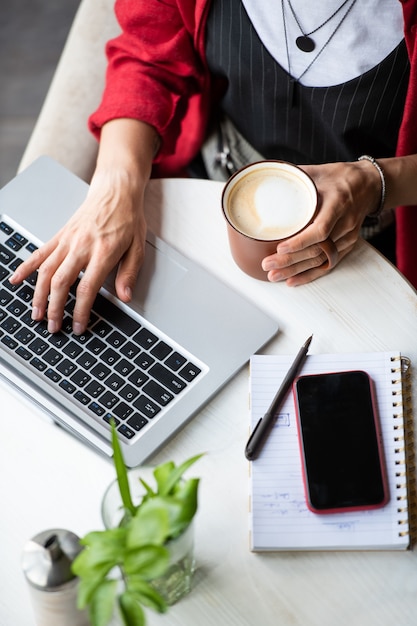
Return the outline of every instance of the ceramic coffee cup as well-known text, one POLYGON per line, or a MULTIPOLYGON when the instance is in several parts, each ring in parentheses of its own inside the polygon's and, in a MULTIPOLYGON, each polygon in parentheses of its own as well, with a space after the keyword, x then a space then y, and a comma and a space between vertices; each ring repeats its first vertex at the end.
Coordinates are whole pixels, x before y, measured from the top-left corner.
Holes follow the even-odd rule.
MULTIPOLYGON (((262 268, 262 260, 275 252, 279 243, 301 231, 312 222, 316 214, 318 201, 317 190, 313 181, 301 168, 288 162, 269 160, 254 163, 242 168, 230 177, 225 186, 222 195, 222 210, 227 223, 229 241, 232 255, 237 265, 247 274, 258 279, 267 280, 267 273, 262 268)), ((337 263, 337 250, 335 244, 329 239, 319 244, 327 258, 325 265, 329 269, 337 263)))

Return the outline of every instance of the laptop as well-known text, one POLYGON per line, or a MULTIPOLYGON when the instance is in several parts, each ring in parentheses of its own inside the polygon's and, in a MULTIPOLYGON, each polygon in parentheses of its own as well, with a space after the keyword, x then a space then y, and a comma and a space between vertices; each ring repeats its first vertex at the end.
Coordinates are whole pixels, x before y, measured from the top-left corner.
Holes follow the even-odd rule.
POLYGON ((144 265, 140 271, 132 302, 127 306, 117 299, 112 291, 111 276, 96 298, 86 332, 80 336, 72 335, 71 324, 75 287, 68 299, 62 330, 54 335, 48 333, 46 323, 31 320, 31 300, 36 282, 36 273, 19 286, 12 286, 7 279, 18 264, 29 256, 40 244, 53 236, 82 202, 89 188, 85 183, 49 157, 41 157, 0 190, 0 375, 25 394, 59 424, 100 453, 111 457, 110 424, 114 419, 127 467, 137 466, 158 450, 199 411, 202 407, 278 330, 277 322, 217 278, 158 238, 148 232, 144 265))

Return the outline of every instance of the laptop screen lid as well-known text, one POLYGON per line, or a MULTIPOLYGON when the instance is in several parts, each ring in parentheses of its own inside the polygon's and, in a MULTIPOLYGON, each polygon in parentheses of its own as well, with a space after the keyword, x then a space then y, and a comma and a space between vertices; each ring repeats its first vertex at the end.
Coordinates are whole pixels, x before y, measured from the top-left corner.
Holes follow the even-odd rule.
MULTIPOLYGON (((160 338, 158 345, 170 345, 171 355, 165 359, 172 363, 174 354, 181 354, 188 362, 186 389, 177 396, 175 387, 166 404, 154 417, 147 412, 153 403, 151 399, 142 411, 142 405, 136 420, 128 418, 133 427, 120 423, 122 449, 128 466, 138 465, 155 452, 203 406, 277 331, 277 322, 213 275, 152 234, 148 232, 145 258, 130 305, 126 306, 115 298, 112 288, 112 276, 106 283, 102 295, 143 326, 143 319, 147 322, 147 332, 160 338), (142 429, 138 416, 147 424, 142 429)), ((85 183, 50 158, 42 156, 0 191, 1 221, 37 244, 49 239, 62 227, 84 199, 88 189, 85 183)), ((61 393, 51 392, 50 380, 46 381, 45 371, 29 372, 16 354, 14 336, 9 331, 10 324, 5 326, 7 341, 0 336, 0 373, 30 397, 58 422, 101 453, 111 456, 108 415, 93 415, 73 398, 85 396, 84 391, 61 393)), ((146 371, 147 385, 157 387, 151 372, 166 371, 163 363, 146 371)), ((127 389, 111 388, 110 382, 101 397, 115 397, 127 389)), ((130 360, 130 353, 125 346, 133 344, 127 334, 120 363, 130 360)), ((182 386, 182 378, 175 369, 169 384, 182 386)), ((53 339, 44 332, 45 344, 53 339)), ((100 398, 94 404, 101 411, 100 398)), ((128 387, 135 394, 133 382, 128 387)), ((7 310, 8 320, 14 312, 7 310)), ((75 343, 70 336, 68 345, 75 343)), ((136 386, 142 384, 138 377, 136 386)), ((111 348, 117 352, 117 344, 111 348)))

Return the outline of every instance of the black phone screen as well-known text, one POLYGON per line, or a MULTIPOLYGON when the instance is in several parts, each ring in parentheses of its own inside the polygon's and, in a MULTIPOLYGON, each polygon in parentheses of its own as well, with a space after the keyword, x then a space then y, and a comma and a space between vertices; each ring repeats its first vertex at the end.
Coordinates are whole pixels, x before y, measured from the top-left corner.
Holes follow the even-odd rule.
POLYGON ((380 506, 386 501, 386 491, 380 445, 371 387, 371 381, 368 375, 362 371, 347 372, 300 376, 294 386, 306 493, 309 506, 318 512, 337 510, 369 508, 380 506))

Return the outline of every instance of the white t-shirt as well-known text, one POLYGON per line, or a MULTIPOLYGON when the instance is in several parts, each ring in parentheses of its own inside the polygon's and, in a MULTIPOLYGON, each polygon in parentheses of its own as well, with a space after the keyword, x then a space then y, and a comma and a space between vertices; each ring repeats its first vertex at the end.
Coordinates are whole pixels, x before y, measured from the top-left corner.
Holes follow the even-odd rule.
MULTIPOLYGON (((339 84, 348 81, 361 75, 374 67, 393 51, 404 37, 402 10, 400 0, 356 0, 348 14, 328 44, 323 47, 340 22, 354 0, 348 3, 326 24, 311 36, 317 46, 314 51, 306 53, 297 48, 295 41, 302 33, 294 18, 287 0, 241 0, 258 35, 269 52, 281 66, 304 85, 321 87, 339 84), (288 43, 288 56, 286 47, 282 3, 285 14, 285 25, 288 43), (317 58, 305 73, 306 68, 317 55, 317 58)), ((331 16, 344 0, 290 0, 292 6, 304 33, 309 33, 331 16)))

